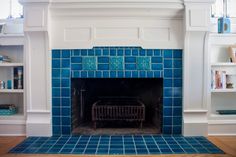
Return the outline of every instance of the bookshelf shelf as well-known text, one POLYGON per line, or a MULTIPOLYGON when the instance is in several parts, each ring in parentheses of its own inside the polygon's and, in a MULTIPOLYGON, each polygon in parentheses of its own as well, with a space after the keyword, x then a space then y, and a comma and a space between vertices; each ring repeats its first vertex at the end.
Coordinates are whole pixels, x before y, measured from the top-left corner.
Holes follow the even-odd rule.
POLYGON ((221 62, 223 63, 212 63, 211 66, 214 67, 236 67, 236 63, 225 63, 221 62))
POLYGON ((212 89, 211 92, 214 93, 223 93, 232 92, 236 92, 236 89, 212 89))
POLYGON ((22 89, 0 89, 0 93, 24 93, 24 90, 22 89))
POLYGON ((0 67, 11 67, 24 66, 24 64, 22 63, 0 63, 0 67))
POLYGON ((24 134, 24 130, 26 121, 25 110, 26 112, 25 101, 25 89, 14 89, 17 88, 24 88, 24 70, 25 66, 24 59, 24 34, 9 34, 7 35, 0 35, 0 53, 1 57, 6 55, 10 60, 12 62, 0 62, 0 80, 4 82, 5 86, 1 86, 6 89, 0 89, 0 105, 8 104, 12 104, 16 106, 17 113, 13 115, 8 115, 6 116, 0 115, 0 134, 12 134, 7 130, 11 130, 15 134, 24 134), (7 90, 7 87, 12 88, 7 90))
POLYGON ((231 134, 235 134, 236 132, 235 128, 231 126, 236 124, 236 114, 218 114, 219 110, 223 111, 232 110, 236 110, 236 63, 228 62, 231 57, 229 53, 229 47, 235 44, 236 38, 236 34, 210 34, 209 38, 209 42, 206 60, 207 69, 206 73, 207 79, 206 78, 207 84, 207 96, 208 120, 209 128, 211 128, 210 134, 218 134, 222 130, 227 131, 231 134))

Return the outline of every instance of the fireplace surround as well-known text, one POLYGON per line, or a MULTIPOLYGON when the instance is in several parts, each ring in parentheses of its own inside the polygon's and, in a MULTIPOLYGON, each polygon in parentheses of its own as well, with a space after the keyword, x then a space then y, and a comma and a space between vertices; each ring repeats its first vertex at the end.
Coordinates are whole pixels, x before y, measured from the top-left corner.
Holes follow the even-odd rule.
POLYGON ((177 50, 167 49, 164 50, 160 49, 143 49, 139 47, 96 47, 92 49, 59 50, 52 50, 52 113, 53 135, 67 134, 71 134, 72 130, 72 122, 71 91, 72 93, 71 84, 71 78, 141 78, 163 78, 163 113, 162 134, 181 134, 182 122, 182 50, 176 49, 177 50))
MULTIPOLYGON (((177 50, 182 50, 182 72, 167 72, 174 70, 165 69, 163 61, 162 67, 159 65, 148 65, 160 69, 155 71, 151 70, 131 70, 131 72, 124 70, 121 76, 128 77, 163 77, 164 81, 164 85, 174 86, 173 83, 165 82, 165 76, 170 77, 176 74, 182 74, 182 102, 178 101, 181 105, 182 109, 175 111, 171 109, 165 112, 171 113, 171 116, 163 120, 163 132, 174 133, 181 133, 186 136, 197 135, 207 135, 209 126, 208 121, 207 90, 206 70, 204 66, 207 59, 206 53, 207 48, 208 34, 210 27, 210 13, 211 5, 215 0, 85 0, 19 0, 24 6, 24 18, 25 50, 25 63, 26 96, 25 100, 27 105, 26 118, 26 136, 50 136, 54 134, 68 134, 71 132, 70 115, 70 106, 71 87, 70 89, 71 78, 90 77, 100 76, 105 78, 116 77, 122 72, 117 73, 112 70, 108 70, 92 72, 89 70, 80 70, 75 68, 86 68, 81 64, 74 64, 72 58, 79 51, 87 54, 87 61, 95 61, 89 57, 99 58, 100 49, 106 48, 122 47, 138 49, 133 51, 137 58, 146 56, 142 56, 141 48, 146 51, 147 57, 155 58, 155 50, 161 50, 163 59, 165 59, 165 53, 170 50, 174 52, 177 50), (178 124, 172 116, 173 112, 179 112, 182 116, 182 126, 178 124), (52 80, 61 77, 58 83, 52 80), (60 97, 59 103, 53 98, 60 97), (154 56, 148 56, 151 51, 154 56), (55 115, 60 118, 57 121, 55 115), (58 64, 63 67, 57 68, 58 64)), ((176 100, 170 99, 165 99, 165 95, 176 94, 181 92, 163 89, 163 103, 170 104, 176 100)), ((103 68, 107 69, 107 65, 99 65, 97 63, 96 68, 103 68)), ((109 53, 109 60, 113 57, 113 48, 109 53)), ((120 52, 117 48, 115 57, 119 57, 120 52)), ((126 67, 131 69, 135 66, 131 64, 126 67)), ((78 54, 78 57, 86 58, 78 54)), ((91 68, 89 64, 87 68, 91 68)), ((125 52, 123 57, 126 57, 125 52)))

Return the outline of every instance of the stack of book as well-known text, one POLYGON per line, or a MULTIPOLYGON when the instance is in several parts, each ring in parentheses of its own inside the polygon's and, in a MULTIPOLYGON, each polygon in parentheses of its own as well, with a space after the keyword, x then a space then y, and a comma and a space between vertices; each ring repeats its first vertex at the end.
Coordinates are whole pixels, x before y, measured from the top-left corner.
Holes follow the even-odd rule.
POLYGON ((9 62, 11 62, 11 60, 8 56, 0 55, 0 63, 9 62))
POLYGON ((213 70, 211 71, 212 75, 211 73, 212 78, 211 79, 211 83, 212 89, 226 89, 227 87, 226 76, 227 78, 226 71, 217 70, 213 70))
POLYGON ((12 104, 0 104, 0 116, 4 116, 16 114, 17 110, 16 106, 12 104))

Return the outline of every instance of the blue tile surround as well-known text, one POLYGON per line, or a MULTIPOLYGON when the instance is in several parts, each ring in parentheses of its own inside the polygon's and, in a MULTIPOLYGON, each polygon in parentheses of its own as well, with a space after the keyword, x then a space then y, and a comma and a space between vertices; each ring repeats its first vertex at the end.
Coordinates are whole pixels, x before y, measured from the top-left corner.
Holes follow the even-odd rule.
POLYGON ((195 137, 171 136, 169 135, 165 136, 147 135, 142 136, 68 136, 46 137, 30 137, 25 140, 9 151, 9 153, 30 154, 81 154, 88 155, 92 154, 101 155, 135 155, 158 154, 224 154, 224 152, 218 148, 204 137, 195 137))
POLYGON ((52 111, 53 131, 53 135, 71 134, 71 78, 163 78, 164 85, 163 86, 163 119, 162 134, 181 134, 182 120, 182 50, 178 50, 166 49, 162 50, 158 49, 144 49, 137 47, 96 47, 92 49, 57 50, 52 50, 52 111))

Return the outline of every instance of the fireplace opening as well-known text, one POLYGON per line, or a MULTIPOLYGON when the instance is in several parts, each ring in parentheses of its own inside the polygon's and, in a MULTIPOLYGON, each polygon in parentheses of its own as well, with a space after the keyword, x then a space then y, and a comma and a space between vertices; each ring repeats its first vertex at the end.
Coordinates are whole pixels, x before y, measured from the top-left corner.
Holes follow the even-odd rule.
POLYGON ((157 134, 161 133, 162 127, 162 116, 163 78, 72 78, 71 84, 72 88, 72 133, 75 134, 146 134, 157 134))

